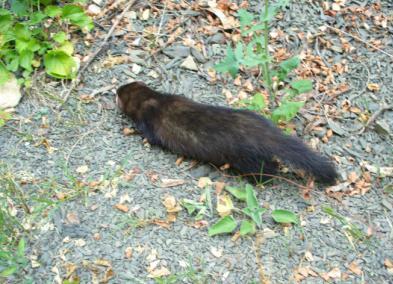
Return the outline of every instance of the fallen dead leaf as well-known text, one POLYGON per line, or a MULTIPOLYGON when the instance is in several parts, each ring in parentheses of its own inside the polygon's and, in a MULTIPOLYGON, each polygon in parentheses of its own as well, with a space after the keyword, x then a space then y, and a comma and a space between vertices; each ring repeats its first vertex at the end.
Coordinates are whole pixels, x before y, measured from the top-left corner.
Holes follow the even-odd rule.
POLYGON ((66 220, 67 224, 80 224, 80 220, 76 212, 69 212, 66 216, 66 220))
POLYGON ((149 271, 148 277, 151 278, 157 278, 167 276, 171 274, 171 273, 168 268, 162 266, 158 268, 153 270, 149 271))
POLYGON ((89 167, 86 165, 81 165, 83 166, 79 166, 76 170, 77 173, 84 174, 89 170, 89 167))
POLYGON ((361 275, 362 273, 362 271, 359 265, 354 261, 348 266, 348 267, 350 271, 357 275, 361 275))
POLYGON ((220 194, 217 198, 217 207, 216 209, 220 216, 223 217, 231 214, 231 212, 234 208, 233 203, 229 195, 225 194, 221 195, 220 194))
POLYGON ((162 178, 161 181, 160 187, 164 188, 173 187, 181 185, 185 183, 185 180, 183 179, 166 179, 162 178))
POLYGON ((131 259, 132 255, 132 249, 131 247, 127 247, 125 250, 125 258, 130 259, 131 259))
POLYGON ((210 251, 214 257, 215 256, 217 258, 223 257, 222 256, 223 252, 223 248, 220 248, 212 247, 211 246, 210 251))
POLYGON ((128 206, 124 204, 116 204, 114 207, 120 211, 125 212, 123 213, 127 213, 129 210, 128 206))
POLYGON ((198 187, 203 189, 204 188, 209 185, 212 185, 212 182, 210 178, 206 177, 201 177, 198 181, 197 185, 198 187))
POLYGON ((182 209, 178 202, 176 201, 175 197, 170 195, 165 198, 163 202, 162 202, 166 209, 168 213, 175 213, 181 211, 182 209))
POLYGON ((373 92, 378 92, 380 90, 380 86, 378 84, 374 83, 369 83, 367 86, 368 89, 373 92))

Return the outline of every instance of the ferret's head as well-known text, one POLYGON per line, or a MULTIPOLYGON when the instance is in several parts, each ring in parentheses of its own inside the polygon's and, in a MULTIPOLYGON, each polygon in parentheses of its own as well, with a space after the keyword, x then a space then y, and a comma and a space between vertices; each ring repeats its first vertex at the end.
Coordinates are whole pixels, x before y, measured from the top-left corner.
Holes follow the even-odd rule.
POLYGON ((141 109, 144 102, 154 97, 155 92, 147 86, 142 82, 133 82, 122 86, 117 89, 116 104, 121 111, 128 115, 132 118, 135 119, 141 109))

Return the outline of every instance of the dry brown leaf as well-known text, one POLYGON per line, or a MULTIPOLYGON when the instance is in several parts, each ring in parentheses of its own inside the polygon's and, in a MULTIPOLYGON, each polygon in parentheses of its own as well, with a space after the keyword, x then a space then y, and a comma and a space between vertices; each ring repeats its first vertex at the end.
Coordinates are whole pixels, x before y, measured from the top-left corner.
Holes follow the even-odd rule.
POLYGON ((348 266, 348 267, 350 271, 357 275, 361 275, 362 273, 362 271, 358 264, 354 261, 348 266))
POLYGON ((76 170, 76 172, 82 174, 86 173, 89 169, 87 165, 81 165, 83 166, 79 166, 76 170))
POLYGON ((378 92, 380 90, 380 86, 378 84, 374 83, 369 83, 367 86, 368 89, 373 92, 378 92))
POLYGON ((225 182, 215 182, 215 191, 217 195, 220 195, 224 189, 225 187, 225 182))
POLYGON ((165 207, 168 213, 175 213, 181 211, 182 209, 178 202, 176 200, 174 196, 167 196, 162 203, 165 207))
POLYGON ((178 158, 177 157, 176 163, 175 161, 176 166, 180 166, 184 160, 184 157, 182 156, 178 158))
POLYGON ((225 194, 221 195, 220 194, 217 198, 217 207, 216 209, 220 216, 223 217, 231 214, 231 212, 234 208, 233 203, 229 195, 225 194))
POLYGON ((211 246, 210 251, 214 257, 215 256, 217 258, 218 258, 222 257, 223 253, 223 248, 220 248, 212 247, 211 246))
POLYGON ((148 277, 151 278, 157 278, 167 276, 171 274, 171 273, 168 268, 162 266, 158 268, 153 270, 149 271, 148 277))
POLYGON ((131 247, 127 247, 125 250, 125 254, 124 252, 125 258, 130 259, 132 258, 132 249, 131 247))
POLYGON ((198 220, 200 221, 196 221, 192 224, 192 228, 193 227, 198 229, 206 227, 209 225, 208 221, 204 220, 198 220))
POLYGON ((66 223, 69 224, 80 224, 80 220, 77 213, 75 212, 69 212, 68 214, 67 212, 66 219, 66 223))
POLYGON ((208 177, 201 177, 198 181, 197 186, 202 189, 209 185, 212 185, 212 182, 210 178, 208 177))
POLYGON ((116 204, 114 207, 120 211, 125 212, 123 213, 127 213, 129 210, 128 206, 124 204, 116 204))
POLYGON ((166 229, 170 229, 171 227, 171 223, 169 221, 165 220, 157 219, 155 219, 151 221, 151 223, 159 226, 166 229))
POLYGON ((336 267, 337 268, 334 268, 330 271, 327 273, 330 278, 336 279, 341 278, 341 273, 340 269, 336 267))
POLYGON ((185 180, 183 179, 161 179, 161 182, 160 187, 164 188, 173 187, 181 185, 185 183, 185 180))
POLYGON ((390 259, 386 258, 384 261, 384 263, 385 267, 389 268, 393 268, 393 261, 390 259))
POLYGON ((347 179, 347 181, 351 183, 355 183, 356 181, 357 179, 358 181, 358 177, 356 172, 353 171, 349 173, 347 179))

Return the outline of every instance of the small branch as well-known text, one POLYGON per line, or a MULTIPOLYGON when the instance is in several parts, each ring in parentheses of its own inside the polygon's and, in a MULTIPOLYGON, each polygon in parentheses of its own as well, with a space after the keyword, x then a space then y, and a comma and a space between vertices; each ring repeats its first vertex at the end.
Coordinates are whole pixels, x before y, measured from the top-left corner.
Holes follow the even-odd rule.
POLYGON ((382 105, 368 120, 365 125, 358 133, 358 134, 362 134, 376 119, 380 114, 386 110, 388 110, 393 109, 393 104, 388 105, 384 104, 386 105, 382 105))
POLYGON ((335 31, 339 33, 341 33, 351 37, 357 40, 374 49, 392 58, 393 58, 393 55, 383 50, 372 44, 371 44, 357 36, 351 34, 336 28, 329 25, 325 25, 326 27, 335 31))
POLYGON ((109 39, 112 35, 115 29, 123 18, 124 16, 130 9, 134 4, 136 0, 131 0, 127 5, 119 16, 118 16, 108 32, 104 39, 96 50, 90 57, 89 59, 79 71, 77 77, 73 80, 70 88, 67 92, 64 98, 62 104, 58 107, 60 108, 66 103, 73 90, 78 86, 80 82, 84 72, 89 66, 93 61, 97 55, 101 52, 103 48, 107 43, 109 39))

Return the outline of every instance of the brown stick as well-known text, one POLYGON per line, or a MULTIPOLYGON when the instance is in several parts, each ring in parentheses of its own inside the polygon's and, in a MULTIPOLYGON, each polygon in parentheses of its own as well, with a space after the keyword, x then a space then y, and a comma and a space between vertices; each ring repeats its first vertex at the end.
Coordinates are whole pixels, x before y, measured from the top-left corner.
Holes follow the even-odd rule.
POLYGON ((84 72, 89 66, 93 61, 97 55, 101 52, 103 48, 107 43, 109 39, 112 35, 115 29, 123 18, 124 16, 134 4, 136 0, 131 0, 127 5, 119 16, 118 16, 108 32, 104 39, 96 50, 90 57, 89 59, 79 71, 77 77, 73 80, 70 88, 67 92, 63 100, 63 101, 59 107, 59 109, 65 104, 72 92, 79 84, 81 80, 82 76, 84 72))

